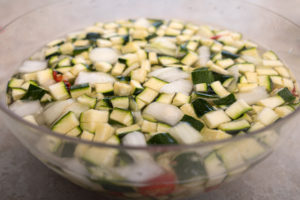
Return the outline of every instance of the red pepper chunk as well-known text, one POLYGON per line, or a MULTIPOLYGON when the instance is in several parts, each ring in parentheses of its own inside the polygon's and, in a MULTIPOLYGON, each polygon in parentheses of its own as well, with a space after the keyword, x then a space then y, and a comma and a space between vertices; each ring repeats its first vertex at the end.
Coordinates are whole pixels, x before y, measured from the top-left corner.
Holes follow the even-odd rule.
POLYGON ((216 36, 212 36, 210 39, 216 40, 220 38, 222 36, 218 35, 214 35, 216 36))
POLYGON ((56 82, 60 82, 64 79, 63 78, 62 74, 60 74, 56 71, 53 70, 53 78, 56 82))
POLYGON ((297 92, 295 85, 292 91, 292 94, 296 97, 300 96, 297 94, 297 92))
POLYGON ((167 195, 171 193, 175 190, 175 185, 176 179, 175 175, 171 173, 167 173, 154 178, 147 181, 145 186, 138 188, 138 192, 146 196, 151 196, 155 197, 160 196, 167 195))
POLYGON ((70 91, 71 85, 69 81, 65 80, 63 81, 65 85, 68 90, 69 91, 70 91))

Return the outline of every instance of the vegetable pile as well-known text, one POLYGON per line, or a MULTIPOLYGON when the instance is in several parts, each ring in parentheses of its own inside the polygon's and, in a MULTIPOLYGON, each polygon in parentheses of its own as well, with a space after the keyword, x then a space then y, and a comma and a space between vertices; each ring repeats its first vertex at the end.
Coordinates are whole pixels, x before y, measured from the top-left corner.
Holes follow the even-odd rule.
POLYGON ((79 137, 86 140, 128 145, 187 144, 224 139, 260 129, 293 112, 299 103, 297 86, 288 69, 274 52, 261 50, 258 45, 242 38, 242 34, 227 30, 221 30, 206 26, 200 26, 175 20, 138 19, 136 20, 123 20, 107 23, 98 23, 80 32, 69 34, 66 38, 54 40, 23 63, 18 72, 9 80, 7 92, 8 104, 11 110, 25 119, 37 125, 46 125, 54 131, 72 137, 79 137))

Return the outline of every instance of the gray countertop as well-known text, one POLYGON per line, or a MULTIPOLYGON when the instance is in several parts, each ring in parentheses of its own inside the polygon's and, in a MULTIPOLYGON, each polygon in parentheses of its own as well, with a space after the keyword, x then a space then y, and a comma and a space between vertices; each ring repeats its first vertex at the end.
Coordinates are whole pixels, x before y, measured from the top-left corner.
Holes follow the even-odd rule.
MULTIPOLYGON (((7 200, 47 200, 51 199, 60 200, 70 199, 74 200, 89 199, 102 199, 99 194, 85 190, 69 182, 47 168, 27 151, 9 131, 8 131, 0 120, 0 199, 7 200)), ((201 200, 223 199, 230 200, 300 200, 300 135, 294 132, 284 143, 281 147, 263 162, 259 164, 239 179, 232 182, 214 191, 205 194, 201 196, 201 200)), ((37 6, 44 6, 43 1, 25 0, 1 0, 0 5, 1 9, 7 12, 0 12, 0 26, 2 26, 18 16, 29 11, 37 6)), ((268 6, 268 8, 290 19, 294 22, 300 24, 300 16, 299 12, 300 0, 291 1, 271 0, 253 0, 251 1, 262 6, 268 6)))

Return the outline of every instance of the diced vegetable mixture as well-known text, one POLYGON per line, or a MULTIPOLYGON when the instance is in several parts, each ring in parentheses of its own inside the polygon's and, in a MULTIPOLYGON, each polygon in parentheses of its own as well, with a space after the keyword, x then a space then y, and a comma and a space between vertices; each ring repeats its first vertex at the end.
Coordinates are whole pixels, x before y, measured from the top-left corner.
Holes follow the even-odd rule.
MULTIPOLYGON (((18 71, 9 81, 7 91, 8 104, 11 110, 25 119, 37 125, 46 125, 54 131, 69 136, 92 141, 129 145, 188 144, 225 139, 260 129, 293 112, 299 103, 299 95, 297 85, 289 70, 273 51, 265 51, 256 44, 243 38, 240 33, 187 23, 176 20, 139 19, 135 20, 122 20, 106 23, 97 23, 79 32, 69 34, 66 38, 52 41, 22 64, 18 71)), ((212 154, 208 159, 215 159, 212 154)), ((188 159, 185 157, 176 159, 188 159)))

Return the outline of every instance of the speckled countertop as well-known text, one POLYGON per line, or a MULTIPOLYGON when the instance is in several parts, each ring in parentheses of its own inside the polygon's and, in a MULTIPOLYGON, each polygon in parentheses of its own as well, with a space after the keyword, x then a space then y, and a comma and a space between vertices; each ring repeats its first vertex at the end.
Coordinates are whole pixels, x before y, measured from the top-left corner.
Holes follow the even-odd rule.
MULTIPOLYGON (((83 189, 62 178, 47 168, 29 153, 7 129, 0 119, 0 200, 53 200, 51 199, 60 200, 70 199, 74 200, 93 199, 103 199, 97 193, 91 192, 83 189)), ((296 132, 288 138, 280 148, 263 162, 259 164, 241 178, 226 185, 212 192, 207 193, 201 196, 201 200, 300 200, 300 135, 296 132)), ((0 5, 2 12, 0 12, 0 26, 4 25, 16 17, 45 4, 43 1, 27 0, 0 0, 0 5)), ((275 11, 296 23, 300 25, 300 15, 299 10, 300 4, 300 0, 289 0, 285 1, 277 0, 252 0, 251 2, 255 3, 261 6, 266 6, 271 10, 275 11)), ((47 3, 51 2, 56 0, 48 0, 47 3)))

